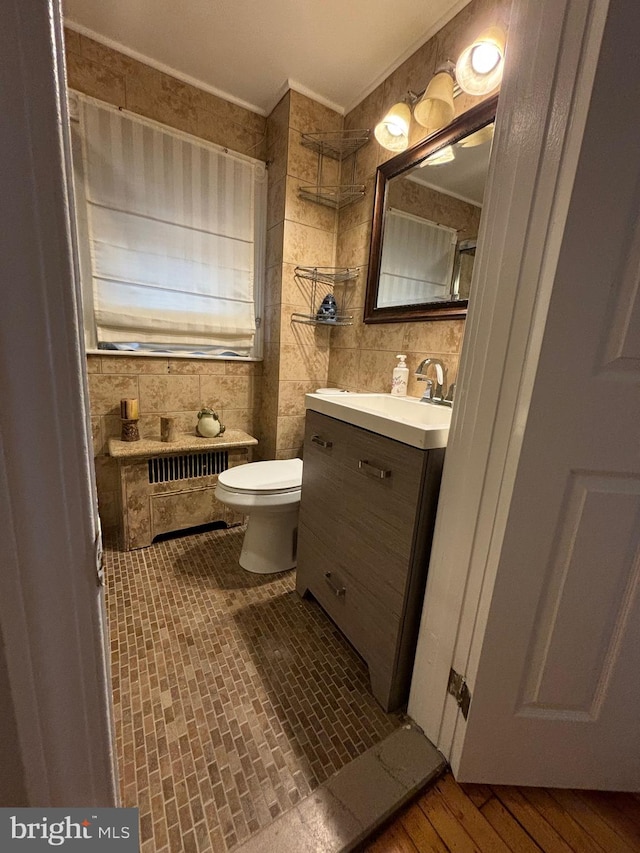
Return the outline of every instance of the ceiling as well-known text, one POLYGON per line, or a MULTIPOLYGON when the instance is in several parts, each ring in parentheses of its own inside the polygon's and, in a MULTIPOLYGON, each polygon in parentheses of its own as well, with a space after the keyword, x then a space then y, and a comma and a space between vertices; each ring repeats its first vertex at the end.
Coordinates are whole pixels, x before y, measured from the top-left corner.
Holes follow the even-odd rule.
POLYGON ((65 24, 171 74, 266 115, 289 86, 343 112, 353 107, 470 0, 267 0, 84 0, 63 0, 65 24))

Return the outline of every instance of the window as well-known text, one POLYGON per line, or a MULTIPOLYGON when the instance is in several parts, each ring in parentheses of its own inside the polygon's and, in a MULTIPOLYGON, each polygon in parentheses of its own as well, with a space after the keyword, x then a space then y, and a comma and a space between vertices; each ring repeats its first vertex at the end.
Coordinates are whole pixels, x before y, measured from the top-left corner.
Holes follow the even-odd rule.
POLYGON ((266 221, 266 165, 78 94, 77 122, 72 125, 76 198, 86 344, 88 349, 123 349, 260 356, 256 317, 260 314, 266 221))
POLYGON ((451 282, 457 236, 456 230, 390 207, 385 214, 384 235, 384 245, 381 264, 377 307, 418 304, 439 300, 449 300, 451 296, 451 282))

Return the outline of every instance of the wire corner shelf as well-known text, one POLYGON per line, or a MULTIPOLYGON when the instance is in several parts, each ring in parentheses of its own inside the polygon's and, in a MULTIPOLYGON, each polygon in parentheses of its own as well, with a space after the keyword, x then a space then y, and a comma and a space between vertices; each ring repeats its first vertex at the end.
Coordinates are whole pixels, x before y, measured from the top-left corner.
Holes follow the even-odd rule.
POLYGON ((306 133, 301 134, 301 144, 321 155, 340 161, 355 153, 369 141, 370 135, 370 129, 306 133))
POLYGON ((318 156, 317 180, 315 185, 300 185, 298 191, 300 198, 338 210, 364 197, 365 193, 365 185, 356 183, 356 152, 369 141, 370 132, 367 128, 354 130, 307 133, 301 134, 301 144, 315 152, 318 156), (324 164, 325 158, 340 162, 340 185, 330 184, 324 180, 324 164), (350 181, 344 180, 343 174, 344 169, 342 164, 352 157, 350 181))
POLYGON ((335 317, 329 318, 319 316, 318 307, 322 300, 318 298, 318 286, 323 285, 329 288, 332 292, 336 284, 346 284, 356 279, 361 271, 358 267, 295 266, 294 274, 297 279, 310 282, 308 295, 309 313, 295 312, 291 314, 291 322, 307 325, 332 327, 341 326, 348 326, 353 324, 353 315, 349 315, 345 310, 346 287, 342 292, 335 317))
POLYGON ((365 193, 365 185, 330 186, 299 186, 299 196, 313 202, 338 210, 364 197, 365 193))

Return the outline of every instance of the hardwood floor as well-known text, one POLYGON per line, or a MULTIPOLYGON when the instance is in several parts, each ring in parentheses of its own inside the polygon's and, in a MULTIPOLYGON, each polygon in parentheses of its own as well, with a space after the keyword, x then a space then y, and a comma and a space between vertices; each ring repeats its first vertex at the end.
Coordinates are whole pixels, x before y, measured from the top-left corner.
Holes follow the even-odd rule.
POLYGON ((459 785, 448 772, 433 786, 402 811, 378 836, 368 841, 362 849, 371 853, 508 853, 637 853, 640 849, 640 799, 635 794, 476 785, 459 785))

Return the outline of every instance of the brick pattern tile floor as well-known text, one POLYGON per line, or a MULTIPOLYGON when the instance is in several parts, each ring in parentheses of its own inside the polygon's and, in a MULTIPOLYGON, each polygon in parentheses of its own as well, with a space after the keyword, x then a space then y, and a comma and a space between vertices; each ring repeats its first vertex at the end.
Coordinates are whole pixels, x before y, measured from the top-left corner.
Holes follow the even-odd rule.
POLYGON ((142 853, 172 851, 227 851, 270 823, 351 760, 403 724, 402 715, 383 713, 370 693, 366 667, 314 600, 301 600, 295 591, 295 572, 266 576, 248 574, 237 565, 244 528, 201 532, 155 543, 149 548, 124 553, 115 539, 104 543, 117 749, 123 805, 140 808, 142 853))

